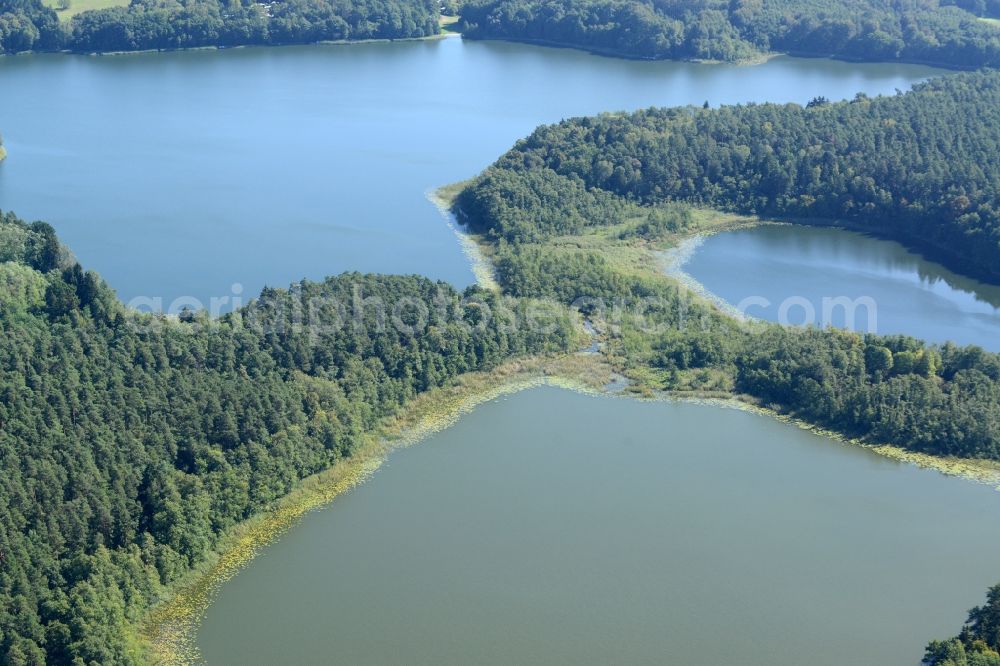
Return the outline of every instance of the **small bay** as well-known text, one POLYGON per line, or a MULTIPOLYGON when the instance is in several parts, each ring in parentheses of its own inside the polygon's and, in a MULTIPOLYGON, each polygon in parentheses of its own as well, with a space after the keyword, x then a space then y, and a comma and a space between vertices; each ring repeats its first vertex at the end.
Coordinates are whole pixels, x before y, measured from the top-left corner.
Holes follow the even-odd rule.
POLYGON ((485 404, 448 429, 411 448, 397 451, 372 479, 301 522, 226 585, 204 619, 197 641, 208 664, 338 663, 351 664, 584 664, 637 663, 799 665, 804 653, 816 665, 869 664, 914 666, 928 638, 953 634, 955 621, 981 599, 983 582, 995 579, 1000 533, 982 527, 993 523, 1000 496, 991 488, 888 460, 864 449, 841 444, 760 415, 706 405, 597 398, 553 388, 539 388, 485 404))
POLYGON ((706 289, 753 317, 785 323, 827 325, 883 334, 905 334, 936 343, 976 344, 990 351, 1000 351, 1000 286, 989 285, 955 274, 939 264, 923 259, 895 242, 877 239, 852 231, 796 225, 769 225, 720 233, 706 238, 693 252, 681 269, 703 285, 706 289))

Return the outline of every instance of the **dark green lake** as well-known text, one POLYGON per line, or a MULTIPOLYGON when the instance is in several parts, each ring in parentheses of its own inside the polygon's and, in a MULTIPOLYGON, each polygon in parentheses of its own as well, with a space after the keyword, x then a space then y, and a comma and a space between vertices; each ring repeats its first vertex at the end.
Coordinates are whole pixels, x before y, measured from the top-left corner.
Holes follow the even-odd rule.
POLYGON ((833 61, 778 58, 757 67, 616 60, 569 50, 449 39, 429 42, 198 51, 101 57, 55 55, 0 58, 0 83, 4 92, 0 126, 10 156, 0 167, 0 208, 14 210, 25 218, 49 220, 87 267, 100 271, 128 302, 137 297, 161 298, 166 310, 177 297, 193 297, 208 307, 210 298, 232 296, 234 282, 243 286, 241 297, 253 296, 266 284, 277 286, 352 270, 424 274, 465 286, 473 277, 453 235, 424 194, 430 189, 473 176, 537 125, 570 116, 659 105, 807 100, 821 94, 833 99, 901 90, 937 71, 921 66, 851 64, 833 61))
POLYGON ((929 638, 950 636, 998 572, 1000 533, 993 529, 1000 497, 993 489, 901 464, 758 415, 716 407, 591 397, 543 387, 483 405, 446 431, 394 455, 368 482, 303 520, 224 587, 202 623, 197 642, 209 664, 664 664, 774 666, 869 664, 916 666, 929 638))
POLYGON ((784 323, 830 325, 886 334, 907 334, 940 344, 950 340, 960 344, 975 344, 993 351, 1000 351, 1000 288, 960 276, 935 263, 922 259, 897 243, 843 230, 784 225, 740 230, 707 237, 682 268, 712 292, 751 316, 784 323))

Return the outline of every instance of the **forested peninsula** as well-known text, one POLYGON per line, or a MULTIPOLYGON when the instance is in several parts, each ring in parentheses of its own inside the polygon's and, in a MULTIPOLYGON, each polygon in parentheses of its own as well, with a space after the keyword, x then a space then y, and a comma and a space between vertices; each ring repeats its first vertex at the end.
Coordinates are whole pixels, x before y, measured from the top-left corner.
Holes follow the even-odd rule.
POLYGON ((461 199, 474 227, 513 244, 580 229, 596 220, 618 219, 631 204, 650 205, 679 201, 745 214, 818 224, 838 224, 898 240, 963 273, 995 282, 1000 278, 1000 84, 1000 73, 979 72, 932 79, 906 93, 870 99, 861 94, 851 101, 830 104, 818 99, 806 107, 793 104, 748 104, 717 109, 669 108, 574 119, 540 128, 509 151, 461 199))
POLYGON ((38 0, 0 0, 0 53, 66 50, 83 53, 192 48, 198 47, 313 43, 324 41, 422 38, 440 33, 438 3, 431 0, 282 0, 271 2, 258 2, 251 0, 135 0, 127 6, 81 12, 68 22, 60 22, 55 11, 38 0))
POLYGON ((176 319, 128 311, 99 277, 75 263, 47 223, 26 224, 9 213, 0 216, 0 628, 0 651, 5 664, 138 663, 147 659, 136 638, 136 623, 172 584, 204 559, 227 530, 280 500, 301 480, 351 455, 357 443, 415 396, 468 371, 487 369, 514 356, 567 350, 575 334, 566 315, 555 313, 541 332, 530 327, 511 328, 503 317, 482 318, 485 310, 524 321, 528 302, 473 288, 463 293, 424 278, 347 274, 318 283, 301 282, 288 289, 267 289, 247 307, 215 320, 187 311, 176 319))
POLYGON ((888 0, 675 0, 471 0, 461 6, 461 30, 467 37, 523 41, 574 47, 617 56, 651 59, 689 59, 727 61, 753 61, 773 52, 873 61, 907 61, 957 68, 997 67, 1000 63, 1000 29, 979 18, 1000 15, 1000 4, 995 0, 920 0, 911 3, 888 0))
POLYGON ((616 351, 624 367, 658 390, 701 388, 740 393, 847 436, 933 455, 1000 460, 1000 357, 975 347, 930 346, 903 336, 885 337, 833 330, 793 329, 762 323, 748 327, 694 298, 634 256, 636 244, 674 241, 711 213, 691 210, 691 203, 752 213, 844 217, 910 238, 951 244, 972 268, 996 265, 1000 251, 995 208, 997 173, 996 91, 1000 73, 979 73, 940 78, 899 96, 812 107, 765 105, 712 109, 676 108, 575 119, 537 129, 455 196, 455 211, 484 241, 502 288, 512 295, 550 297, 605 318, 613 303, 645 303, 641 326, 624 316, 614 323, 621 332, 616 351))

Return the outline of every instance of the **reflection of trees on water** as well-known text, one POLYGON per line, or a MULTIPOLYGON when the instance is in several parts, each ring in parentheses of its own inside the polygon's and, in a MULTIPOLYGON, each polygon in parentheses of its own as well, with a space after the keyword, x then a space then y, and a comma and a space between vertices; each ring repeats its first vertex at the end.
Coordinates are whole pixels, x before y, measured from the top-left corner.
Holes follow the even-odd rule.
POLYGON ((1000 309, 1000 286, 988 284, 956 273, 938 263, 925 259, 894 240, 889 240, 857 231, 825 226, 810 227, 805 225, 794 225, 795 232, 790 225, 770 225, 749 231, 770 246, 769 251, 780 253, 792 253, 799 254, 818 265, 828 264, 863 263, 888 273, 905 274, 916 274, 921 284, 931 290, 942 284, 953 290, 971 295, 976 302, 986 304, 995 309, 1000 309), (872 242, 858 243, 860 236, 872 242))

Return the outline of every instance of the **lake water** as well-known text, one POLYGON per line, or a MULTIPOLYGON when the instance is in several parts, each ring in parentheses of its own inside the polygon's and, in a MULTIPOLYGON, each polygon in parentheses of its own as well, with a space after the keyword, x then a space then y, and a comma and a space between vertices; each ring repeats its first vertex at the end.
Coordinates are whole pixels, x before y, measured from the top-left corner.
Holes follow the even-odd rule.
POLYGON ((895 462, 758 415, 718 407, 591 397, 542 387, 484 405, 447 430, 414 447, 394 453, 372 479, 301 522, 224 587, 202 623, 197 641, 208 664, 600 664, 623 663, 771 666, 870 664, 916 666, 928 639, 952 635, 998 573, 1000 533, 982 526, 994 524, 1000 496, 992 489, 895 462))
POLYGON ((659 105, 808 100, 820 94, 833 99, 901 90, 937 71, 927 67, 778 58, 756 67, 616 60, 568 50, 499 43, 467 42, 455 38, 429 42, 199 51, 102 57, 54 55, 0 58, 0 84, 4 92, 0 126, 10 156, 0 167, 0 208, 14 210, 25 218, 49 220, 86 266, 99 271, 127 302, 137 297, 161 298, 164 309, 184 295, 208 305, 210 297, 232 297, 234 283, 245 299, 265 285, 279 286, 351 270, 424 274, 464 286, 473 278, 454 236, 425 196, 427 190, 475 175, 534 127, 570 116, 659 105))
POLYGON ((960 344, 975 344, 993 351, 1000 351, 1000 288, 954 274, 940 265, 923 259, 895 243, 844 230, 787 225, 737 230, 707 237, 681 268, 712 292, 752 316, 782 323, 830 325, 886 334, 908 334, 933 342, 953 341, 960 344), (832 299, 840 298, 852 307, 836 306, 832 299), (824 317, 824 298, 828 306, 824 317))

